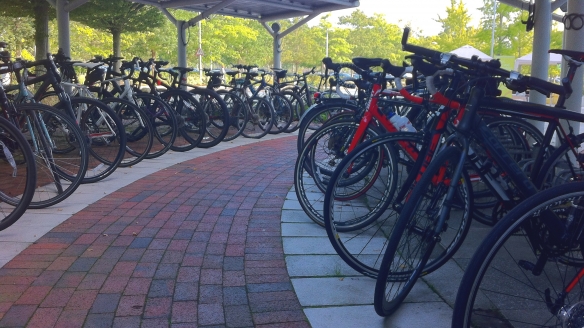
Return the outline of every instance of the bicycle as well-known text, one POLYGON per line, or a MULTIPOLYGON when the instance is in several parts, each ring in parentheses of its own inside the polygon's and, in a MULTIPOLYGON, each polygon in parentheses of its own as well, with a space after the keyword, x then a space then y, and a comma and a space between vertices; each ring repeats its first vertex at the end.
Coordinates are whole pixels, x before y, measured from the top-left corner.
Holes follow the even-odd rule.
POLYGON ((538 193, 520 203, 498 222, 476 250, 466 268, 457 293, 452 320, 452 328, 494 326, 517 327, 577 327, 581 325, 583 316, 583 303, 584 275, 582 251, 582 229, 584 221, 582 210, 584 202, 584 182, 580 181, 553 187, 538 193))
POLYGON ((24 79, 20 82, 30 85, 41 83, 32 98, 36 101, 50 105, 62 111, 78 124, 85 138, 90 156, 87 170, 81 183, 92 183, 103 179, 112 174, 124 158, 126 143, 126 137, 121 120, 112 109, 98 100, 82 97, 71 98, 61 84, 61 77, 51 55, 47 54, 47 59, 26 63, 25 68, 44 66, 47 72, 40 76, 24 79))
MULTIPOLYGON (((411 191, 392 232, 380 267, 375 290, 374 304, 376 312, 380 315, 387 316, 394 312, 405 298, 420 275, 429 274, 428 263, 445 263, 445 259, 437 257, 433 252, 441 236, 455 202, 454 198, 465 180, 462 176, 466 159, 469 158, 484 183, 488 183, 504 204, 505 209, 511 208, 526 198, 537 193, 538 189, 513 159, 478 114, 479 108, 510 108, 511 101, 498 99, 496 88, 492 81, 503 81, 512 89, 532 88, 545 94, 551 92, 560 94, 560 104, 565 97, 567 88, 531 77, 525 77, 500 69, 495 62, 482 62, 476 59, 468 60, 406 43, 410 29, 405 29, 402 41, 403 49, 421 55, 431 62, 446 64, 452 63, 455 69, 446 72, 457 74, 457 70, 463 70, 467 74, 479 77, 473 79, 466 105, 459 110, 454 120, 456 132, 447 139, 444 148, 439 152, 411 191), (497 170, 485 170, 483 159, 469 147, 471 141, 470 136, 486 150, 492 162, 496 164, 497 170)), ((557 119, 577 119, 583 122, 584 115, 555 109, 557 119)), ((532 112, 546 113, 550 110, 542 105, 522 104, 523 108, 530 108, 532 112)), ((534 166, 539 162, 543 162, 545 150, 540 150, 534 166)), ((535 175, 541 173, 536 169, 532 169, 530 174, 535 175)))

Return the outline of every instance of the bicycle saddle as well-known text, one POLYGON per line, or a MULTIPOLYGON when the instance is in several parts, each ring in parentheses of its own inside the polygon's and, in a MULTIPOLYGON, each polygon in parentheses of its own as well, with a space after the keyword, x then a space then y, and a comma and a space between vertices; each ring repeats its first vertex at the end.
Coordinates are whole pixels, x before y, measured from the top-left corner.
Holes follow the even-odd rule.
POLYGON ((225 74, 226 74, 233 77, 239 74, 239 71, 226 71, 225 74))
POLYGON ((183 67, 173 67, 173 69, 182 73, 183 74, 188 73, 186 72, 191 72, 195 70, 195 68, 189 67, 191 68, 183 67))

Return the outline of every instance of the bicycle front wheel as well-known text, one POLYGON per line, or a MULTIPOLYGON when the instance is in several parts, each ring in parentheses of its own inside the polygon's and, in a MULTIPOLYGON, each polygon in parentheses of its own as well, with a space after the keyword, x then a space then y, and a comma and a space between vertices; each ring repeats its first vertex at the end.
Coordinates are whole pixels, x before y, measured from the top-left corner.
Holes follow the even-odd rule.
POLYGON ((584 310, 584 286, 582 261, 584 248, 580 236, 584 220, 582 209, 584 202, 584 182, 577 182, 554 187, 540 192, 518 204, 501 220, 494 227, 478 248, 467 266, 457 294, 451 327, 581 327, 584 310), (567 229, 567 237, 555 242, 553 237, 554 227, 567 229), (569 229, 567 224, 571 219, 574 229, 569 229), (574 261, 565 259, 579 259, 574 261))
POLYGON ((221 142, 226 136, 229 130, 230 117, 226 103, 223 101, 222 97, 213 90, 205 88, 194 88, 189 92, 194 95, 195 99, 202 105, 203 111, 205 113, 206 131, 202 141, 198 145, 199 148, 208 148, 213 147, 221 142))
POLYGON ((122 161, 124 157, 126 146, 126 137, 123 125, 120 119, 112 109, 99 100, 82 97, 74 97, 69 100, 74 113, 81 113, 79 122, 79 126, 86 139, 90 153, 88 167, 84 178, 81 183, 91 183, 99 181, 112 174, 122 161))
POLYGON ((154 130, 148 115, 139 107, 126 100, 118 98, 106 98, 101 100, 113 109, 117 114, 121 120, 124 127, 124 131, 126 135, 126 152, 122 161, 119 166, 122 167, 130 167, 142 161, 149 153, 153 143, 154 134, 154 130))
POLYGON ((336 252, 350 267, 367 276, 376 278, 386 249, 388 240, 399 215, 391 206, 402 188, 409 188, 405 184, 409 174, 418 174, 413 171, 414 161, 427 151, 426 140, 420 134, 399 132, 381 135, 361 144, 340 163, 331 177, 324 196, 323 214, 326 231, 330 241, 336 252), (377 154, 383 154, 379 172, 372 170, 358 182, 350 183, 355 170, 363 160, 368 160, 377 154))
POLYGON ((413 189, 401 212, 389 239, 386 250, 380 266, 375 288, 374 299, 375 311, 382 316, 388 316, 395 312, 412 289, 419 276, 427 274, 437 269, 449 259, 460 246, 469 229, 472 205, 472 189, 467 178, 463 177, 458 181, 452 181, 453 173, 458 165, 461 153, 457 147, 447 147, 434 158, 413 189), (454 199, 445 199, 452 184, 455 188, 454 199), (442 227, 437 227, 441 214, 447 218, 442 227))
POLYGON ((245 123, 242 133, 244 137, 259 139, 266 135, 271 130, 273 123, 273 113, 274 111, 272 105, 266 100, 263 98, 255 97, 248 100, 248 118, 245 123))
POLYGON ((48 106, 37 103, 33 104, 17 104, 16 109, 24 115, 20 123, 23 132, 33 151, 37 169, 37 178, 35 192, 29 208, 43 208, 57 204, 71 195, 82 182, 87 170, 89 158, 89 153, 85 136, 74 121, 67 114, 48 106))
POLYGON ((229 130, 225 137, 222 141, 230 141, 235 139, 242 134, 245 127, 245 123, 248 118, 248 112, 247 107, 244 101, 234 92, 223 89, 216 92, 222 97, 228 108, 229 113, 230 117, 229 124, 229 130))
POLYGON ((277 134, 285 131, 291 123, 293 117, 292 110, 292 106, 289 100, 283 95, 279 93, 273 93, 270 97, 270 101, 274 109, 274 120, 272 128, 269 132, 271 134, 277 134))
POLYGON ((187 151, 195 148, 203 139, 205 132, 205 115, 198 101, 187 91, 175 89, 171 89, 163 93, 160 97, 170 105, 178 119, 179 133, 170 148, 175 151, 187 151))
POLYGON ((24 136, 14 125, 4 118, 0 116, 0 200, 3 202, 0 205, 0 231, 6 229, 17 221, 23 214, 29 205, 34 195, 37 171, 36 170, 35 159, 32 150, 24 136))

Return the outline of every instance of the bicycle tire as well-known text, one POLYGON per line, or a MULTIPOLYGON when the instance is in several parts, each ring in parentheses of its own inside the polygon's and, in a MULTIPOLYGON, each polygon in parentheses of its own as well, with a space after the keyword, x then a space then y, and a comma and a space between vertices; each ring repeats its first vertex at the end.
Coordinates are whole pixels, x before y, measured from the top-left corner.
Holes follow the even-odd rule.
POLYGON ((230 116, 229 125, 229 130, 225 137, 222 141, 231 141, 235 139, 241 135, 245 127, 245 123, 248 118, 248 112, 247 107, 244 101, 234 92, 222 89, 217 91, 218 94, 221 95, 228 108, 230 116))
POLYGON ((196 100, 201 104, 206 117, 206 132, 202 140, 198 145, 199 148, 208 148, 213 147, 222 142, 229 130, 230 117, 226 103, 223 101, 222 97, 213 90, 206 88, 192 88, 189 92, 193 94, 196 100))
POLYGON ((377 277, 382 258, 386 248, 387 242, 399 214, 394 208, 389 206, 395 202, 395 196, 402 187, 413 166, 411 157, 397 143, 406 142, 415 150, 419 150, 418 156, 425 152, 425 138, 419 134, 399 132, 384 134, 365 142, 360 145, 341 162, 331 177, 326 190, 323 207, 323 214, 326 232, 330 242, 337 253, 348 265, 358 272, 373 278, 377 277), (386 152, 386 158, 383 164, 384 174, 373 175, 367 176, 374 184, 366 190, 360 190, 361 186, 356 186, 340 183, 346 174, 346 170, 352 166, 355 159, 372 150, 379 153, 386 152), (347 188, 351 193, 358 192, 359 198, 338 197, 347 194, 347 188))
POLYGON ((291 121, 289 125, 284 132, 289 133, 295 132, 299 128, 300 118, 304 112, 305 106, 301 97, 297 94, 290 90, 285 91, 280 92, 290 103, 292 110, 292 117, 291 121))
POLYGON ((330 101, 326 101, 309 108, 303 114, 299 123, 297 145, 298 154, 300 154, 307 139, 310 137, 311 133, 323 126, 330 118, 345 112, 352 114, 359 112, 361 108, 354 104, 350 104, 345 101, 340 102, 335 100, 330 101))
POLYGON ((248 138, 259 139, 268 134, 272 127, 273 123, 273 107, 268 101, 263 98, 258 97, 254 97, 248 100, 248 119, 245 123, 245 125, 241 135, 248 138))
MULTIPOLYGON (((543 143, 544 136, 539 130, 530 123, 520 118, 510 117, 494 117, 486 119, 486 123, 493 133, 505 147, 510 154, 517 163, 531 163, 536 156, 539 148, 543 143)), ((489 188, 484 185, 480 180, 473 179, 473 218, 479 222, 486 225, 493 226, 499 218, 494 214, 499 212, 493 209, 498 203, 497 197, 493 195, 489 188)), ((480 146, 477 145, 474 150, 480 151, 480 146)))
POLYGON ((198 101, 194 98, 192 94, 184 90, 174 89, 170 89, 159 95, 172 109, 178 120, 178 131, 177 136, 173 142, 171 148, 172 150, 182 152, 194 149, 202 141, 205 134, 205 125, 206 127, 205 115, 198 101))
POLYGON ((30 204, 35 192, 36 178, 37 172, 34 155, 30 146, 20 130, 16 127, 4 117, 0 117, 0 199, 3 203, 0 207, 0 231, 4 230, 12 225, 23 215, 30 204))
POLYGON ((144 157, 147 159, 153 159, 161 156, 170 150, 178 134, 178 126, 177 119, 171 107, 159 97, 155 95, 141 92, 136 92, 134 96, 137 105, 145 111, 149 116, 150 121, 154 128, 154 135, 153 144, 149 153, 144 157))
MULTIPOLYGON (((380 266, 374 293, 374 307, 377 314, 381 316, 389 316, 397 310, 409 293, 420 276, 425 275, 437 269, 449 259, 461 245, 468 231, 471 220, 472 206, 472 188, 467 178, 463 176, 457 190, 463 204, 461 213, 455 216, 461 221, 453 225, 446 224, 446 230, 440 233, 440 245, 434 237, 434 231, 438 215, 444 210, 443 205, 454 200, 444 200, 452 172, 458 164, 461 152, 458 148, 450 146, 444 149, 436 155, 416 184, 402 210, 388 241, 387 247, 380 266), (441 175, 436 183, 432 182, 437 174, 441 175), (414 250, 415 254, 406 253, 409 250, 414 250)), ((451 208, 448 213, 448 223, 452 223, 454 215, 451 208)))
POLYGON ((101 180, 112 174, 123 160, 126 148, 126 136, 124 132, 123 124, 117 114, 109 107, 99 100, 82 97, 74 97, 70 99, 72 107, 74 111, 81 110, 83 114, 79 123, 81 129, 88 140, 89 150, 89 162, 85 177, 83 178, 82 183, 93 183, 101 180))
POLYGON ((151 122, 144 110, 127 100, 119 98, 105 98, 100 100, 112 108, 116 113, 122 122, 126 136, 126 151, 123 159, 119 166, 122 167, 130 167, 142 161, 149 153, 153 144, 154 134, 154 130, 151 122))
MULTIPOLYGON (((477 249, 466 267, 456 298, 451 326, 457 328, 474 326, 537 327, 576 327, 577 325, 563 325, 558 314, 551 311, 569 310, 573 304, 580 304, 580 324, 581 322, 581 301, 584 297, 584 281, 578 279, 572 291, 565 294, 564 302, 560 302, 562 291, 581 269, 582 265, 567 265, 554 258, 549 258, 542 263, 538 261, 542 253, 534 251, 533 242, 545 243, 546 226, 541 224, 540 218, 544 210, 551 210, 563 220, 570 214, 565 210, 584 197, 584 182, 576 182, 546 189, 526 199, 512 209, 490 232, 477 249), (541 273, 536 276, 531 265, 543 264, 541 273), (527 227, 540 227, 537 233, 529 237, 527 227)), ((582 250, 579 245, 576 254, 582 259, 582 250)), ((582 223, 582 216, 576 216, 574 222, 582 223)), ((563 244, 558 244, 556 248, 561 255, 563 244)))
POLYGON ((278 134, 284 132, 288 128, 292 121, 293 117, 292 106, 289 100, 283 95, 279 93, 272 93, 269 99, 271 103, 274 110, 274 121, 272 127, 269 131, 270 134, 278 134))
MULTIPOLYGON (((312 135, 307 142, 303 150, 296 160, 294 172, 294 183, 296 195, 301 206, 310 219, 319 225, 324 227, 323 204, 327 184, 334 170, 346 154, 346 145, 348 141, 352 139, 359 124, 351 120, 346 121, 334 121, 324 126, 312 135)), ((370 127, 365 131, 364 138, 376 137, 379 133, 370 127)), ((360 172, 366 174, 368 172, 360 172)))
POLYGON ((28 208, 38 209, 56 205, 70 196, 84 180, 90 157, 85 135, 76 123, 64 112, 39 103, 16 104, 15 108, 24 115, 21 127, 25 137, 31 142, 36 163, 37 173, 34 195, 28 208))
MULTIPOLYGON (((536 182, 536 186, 541 189, 546 189, 551 187, 569 182, 580 181, 584 180, 584 156, 576 155, 572 153, 572 147, 569 142, 564 142, 560 145, 559 145, 544 163, 541 168, 541 172, 537 177, 536 182)), ((584 143, 584 134, 580 134, 576 136, 571 141, 577 155, 584 150, 582 147, 582 143, 584 143)))

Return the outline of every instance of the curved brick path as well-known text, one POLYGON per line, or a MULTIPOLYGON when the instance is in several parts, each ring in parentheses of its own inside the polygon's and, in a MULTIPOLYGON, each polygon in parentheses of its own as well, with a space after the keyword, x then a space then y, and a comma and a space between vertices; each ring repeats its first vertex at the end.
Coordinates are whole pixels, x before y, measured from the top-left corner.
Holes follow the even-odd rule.
POLYGON ((218 152, 172 166, 126 186, 85 208, 52 230, 0 269, 0 327, 26 326, 33 327, 166 327, 225 326, 232 327, 271 326, 309 327, 288 276, 282 248, 280 218, 285 196, 293 183, 293 165, 295 158, 295 137, 286 137, 243 146, 218 152))

